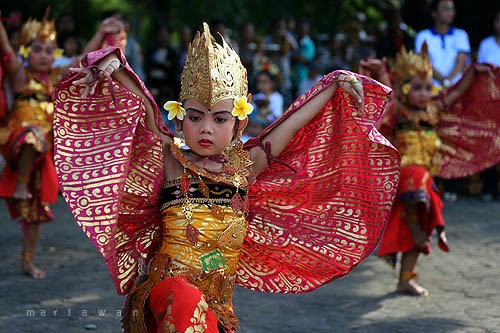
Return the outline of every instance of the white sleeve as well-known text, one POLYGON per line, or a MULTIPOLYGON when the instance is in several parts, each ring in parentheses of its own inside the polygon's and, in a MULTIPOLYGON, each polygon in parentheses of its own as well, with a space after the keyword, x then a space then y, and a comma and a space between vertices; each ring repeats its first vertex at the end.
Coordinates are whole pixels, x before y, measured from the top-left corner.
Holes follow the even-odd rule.
POLYGON ((426 33, 424 29, 423 31, 418 32, 415 38, 415 51, 416 53, 420 53, 422 45, 425 40, 426 33))
POLYGON ((483 39, 480 43, 478 51, 477 63, 484 63, 485 61, 486 53, 485 55, 486 49, 485 50, 486 43, 486 39, 483 39))
POLYGON ((457 37, 456 41, 457 43, 456 48, 458 52, 461 52, 470 54, 471 51, 470 44, 467 32, 463 30, 459 29, 457 29, 457 37))

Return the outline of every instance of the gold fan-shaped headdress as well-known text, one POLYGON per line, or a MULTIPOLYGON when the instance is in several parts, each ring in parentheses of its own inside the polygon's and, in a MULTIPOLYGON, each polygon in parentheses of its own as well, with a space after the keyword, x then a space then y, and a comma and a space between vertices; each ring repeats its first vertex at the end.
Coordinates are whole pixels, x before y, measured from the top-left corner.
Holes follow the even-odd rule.
POLYGON ((47 8, 43 19, 41 22, 35 19, 29 18, 23 25, 21 31, 21 39, 20 41, 21 45, 26 45, 30 44, 33 40, 37 40, 43 42, 52 42, 55 46, 57 43, 57 36, 56 29, 54 21, 49 21, 48 16, 50 8, 47 8))
POLYGON ((194 39, 189 45, 185 65, 181 77, 181 90, 179 100, 182 102, 188 99, 194 99, 201 103, 209 109, 215 104, 223 99, 232 98, 236 99, 247 95, 248 91, 248 82, 246 70, 242 64, 238 55, 230 45, 228 45, 222 36, 222 45, 217 43, 211 34, 207 24, 203 22, 203 33, 198 31, 194 39))
POLYGON ((424 41, 420 54, 418 54, 412 51, 408 51, 403 47, 396 57, 394 65, 391 71, 392 80, 395 84, 400 86, 415 76, 418 76, 422 78, 432 77, 433 71, 430 59, 428 55, 427 45, 424 41))

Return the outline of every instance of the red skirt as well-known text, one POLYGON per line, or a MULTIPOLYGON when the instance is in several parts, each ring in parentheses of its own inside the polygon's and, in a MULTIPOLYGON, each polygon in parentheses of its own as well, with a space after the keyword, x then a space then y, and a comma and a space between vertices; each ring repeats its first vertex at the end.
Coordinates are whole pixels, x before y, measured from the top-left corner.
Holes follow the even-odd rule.
POLYGON ((151 291, 149 298, 149 306, 150 316, 144 319, 148 328, 148 332, 185 332, 190 331, 195 332, 220 333, 219 328, 218 321, 216 317, 209 307, 202 292, 188 281, 186 277, 170 277, 157 284, 151 291))
POLYGON ((419 208, 419 220, 425 232, 430 235, 436 227, 444 227, 444 220, 442 214, 443 203, 437 188, 431 175, 428 170, 420 166, 407 166, 402 168, 401 173, 401 177, 395 201, 389 218, 388 223, 381 240, 378 252, 379 256, 391 255, 400 252, 406 252, 414 248, 416 245, 413 239, 406 221, 406 207, 410 204, 418 204, 419 208))
POLYGON ((12 132, 6 145, 2 147, 2 152, 7 164, 4 169, 0 179, 0 197, 6 198, 10 214, 13 219, 21 217, 27 222, 47 222, 53 220, 53 213, 47 203, 53 203, 57 200, 58 190, 58 184, 57 177, 50 148, 48 149, 47 139, 41 130, 35 127, 24 127, 16 129, 12 132), (12 197, 15 190, 17 178, 17 168, 19 153, 24 144, 33 144, 38 153, 32 171, 29 186, 29 190, 33 197, 29 200, 24 200, 22 205, 12 197))

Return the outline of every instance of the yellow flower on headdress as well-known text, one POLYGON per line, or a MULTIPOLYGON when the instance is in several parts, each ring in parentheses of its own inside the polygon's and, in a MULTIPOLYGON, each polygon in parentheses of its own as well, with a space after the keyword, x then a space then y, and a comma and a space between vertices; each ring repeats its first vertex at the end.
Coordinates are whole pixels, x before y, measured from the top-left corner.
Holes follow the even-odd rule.
POLYGON ((411 87, 410 83, 405 83, 401 88, 401 90, 404 95, 408 95, 411 88, 411 87))
POLYGON ((237 98, 234 99, 233 106, 232 115, 236 117, 240 120, 244 120, 247 116, 253 112, 253 106, 249 103, 248 103, 246 95, 241 97, 237 98))
POLYGON ((440 93, 442 89, 440 86, 434 85, 433 84, 431 92, 432 96, 438 96, 440 93))
POLYGON ((175 101, 168 101, 163 105, 164 109, 168 111, 168 120, 172 120, 175 118, 180 119, 178 120, 183 120, 184 116, 186 115, 186 111, 185 110, 179 102, 175 101))
POLYGON ((54 58, 56 59, 60 58, 63 54, 64 50, 60 48, 56 48, 54 51, 54 58))
POLYGON ((18 52, 23 57, 21 58, 27 59, 29 56, 30 50, 31 52, 31 47, 27 46, 21 45, 18 52))

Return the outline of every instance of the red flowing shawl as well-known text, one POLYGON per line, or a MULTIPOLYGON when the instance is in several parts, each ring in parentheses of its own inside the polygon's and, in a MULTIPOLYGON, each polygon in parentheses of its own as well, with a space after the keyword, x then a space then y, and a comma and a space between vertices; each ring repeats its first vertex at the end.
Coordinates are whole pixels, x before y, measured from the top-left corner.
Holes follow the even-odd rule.
MULTIPOLYGON (((470 86, 467 90, 457 101, 441 112, 438 133, 444 146, 440 151, 442 163, 439 175, 444 178, 457 178, 471 175, 497 164, 500 160, 500 67, 491 67, 493 77, 486 73, 476 73, 470 86)), ((450 87, 444 94, 450 93, 455 87, 450 87)), ((472 66, 469 70, 474 70, 472 66)))
MULTIPOLYGON (((374 128, 385 106, 390 89, 364 76, 356 76, 363 82, 365 95, 365 116, 359 116, 351 98, 339 88, 316 117, 294 137, 278 159, 292 167, 294 171, 279 163, 274 163, 260 174, 249 190, 250 205, 249 228, 243 245, 236 283, 246 288, 268 292, 297 293, 310 291, 331 280, 345 275, 373 251, 381 236, 391 209, 399 179, 399 153, 374 128)), ((145 108, 142 100, 112 80, 101 79, 93 96, 82 98, 82 88, 73 86, 74 76, 68 75, 57 87, 55 103, 55 161, 64 196, 78 224, 97 247, 105 259, 119 293, 128 293, 156 251, 161 238, 161 226, 159 212, 159 194, 164 182, 162 149, 160 139, 145 127, 145 108)), ((284 116, 262 133, 262 137, 316 95, 334 83, 337 72, 326 76, 292 105, 284 116)), ((82 61, 82 66, 88 67, 115 49, 92 52, 82 61)), ((156 109, 156 123, 161 124, 160 113, 150 94, 127 64, 125 69, 143 89, 156 109)), ((257 145, 257 140, 247 143, 247 148, 257 145)))

